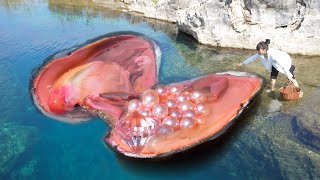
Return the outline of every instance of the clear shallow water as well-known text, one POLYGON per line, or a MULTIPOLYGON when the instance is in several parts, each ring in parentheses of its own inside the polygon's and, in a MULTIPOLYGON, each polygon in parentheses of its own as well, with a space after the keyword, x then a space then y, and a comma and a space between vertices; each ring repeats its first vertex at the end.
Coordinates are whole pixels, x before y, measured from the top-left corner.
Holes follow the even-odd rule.
MULTIPOLYGON (((245 50, 213 48, 197 45, 189 37, 177 32, 174 25, 96 8, 79 7, 62 5, 57 1, 11 1, 18 3, 6 5, 3 0, 0 9, 0 108, 1 112, 0 125, 0 179, 151 179, 197 179, 201 178, 222 179, 320 179, 319 173, 320 167, 319 147, 317 137, 306 136, 306 140, 312 142, 311 146, 297 138, 297 132, 291 122, 296 117, 301 121, 306 121, 294 110, 305 102, 301 101, 285 102, 278 100, 279 94, 271 94, 263 93, 258 97, 250 110, 240 118, 231 130, 217 142, 210 142, 192 150, 165 161, 142 161, 125 158, 119 156, 103 144, 102 138, 108 127, 102 120, 96 119, 82 124, 72 125, 59 122, 46 117, 37 111, 31 100, 28 87, 32 72, 36 68, 49 56, 55 53, 84 43, 88 40, 115 31, 134 31, 144 34, 155 41, 160 47, 163 54, 160 72, 160 83, 168 83, 186 79, 213 72, 228 70, 239 70, 254 71, 268 78, 268 74, 257 62, 238 69, 234 64, 243 60, 254 52, 245 50)), ((320 66, 320 57, 310 57, 294 56, 294 61, 298 68, 296 74, 300 84, 304 89, 306 101, 319 88, 320 66)), ((286 81, 284 77, 279 77, 279 86, 286 81)), ((310 113, 306 108, 301 114, 310 113)))

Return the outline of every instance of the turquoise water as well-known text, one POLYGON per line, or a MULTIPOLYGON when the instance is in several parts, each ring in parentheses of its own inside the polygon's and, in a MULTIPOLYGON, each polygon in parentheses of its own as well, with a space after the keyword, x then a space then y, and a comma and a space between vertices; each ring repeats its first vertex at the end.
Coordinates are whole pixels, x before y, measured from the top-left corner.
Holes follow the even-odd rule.
MULTIPOLYGON (((233 64, 249 55, 252 51, 212 48, 194 45, 189 37, 179 34, 173 25, 147 20, 140 17, 130 16, 105 10, 99 10, 88 8, 59 6, 45 1, 29 1, 33 3, 18 3, 13 6, 0 6, 0 108, 1 112, 0 125, 0 179, 151 179, 288 179, 315 179, 320 178, 319 151, 317 141, 311 146, 298 140, 291 125, 293 117, 300 117, 291 113, 290 109, 299 106, 299 102, 281 102, 265 93, 258 97, 252 109, 239 119, 240 123, 236 123, 232 130, 216 142, 209 142, 184 154, 178 154, 175 158, 159 161, 147 161, 135 160, 120 156, 104 145, 102 138, 108 127, 102 120, 97 119, 84 123, 72 125, 53 120, 43 115, 34 107, 29 94, 29 82, 34 70, 40 66, 47 57, 62 50, 83 44, 88 40, 111 32, 122 31, 132 31, 141 33, 155 41, 160 47, 163 53, 159 79, 160 83, 168 83, 187 79, 211 72, 237 69, 233 64)), ((314 70, 312 77, 306 76, 300 82, 306 86, 306 98, 318 88, 319 76, 319 58, 315 57, 299 64, 302 68, 296 73, 301 74, 314 70)), ((252 65, 241 69, 254 71, 267 76, 266 72, 259 66, 252 65)), ((283 83, 284 79, 278 80, 283 83)))

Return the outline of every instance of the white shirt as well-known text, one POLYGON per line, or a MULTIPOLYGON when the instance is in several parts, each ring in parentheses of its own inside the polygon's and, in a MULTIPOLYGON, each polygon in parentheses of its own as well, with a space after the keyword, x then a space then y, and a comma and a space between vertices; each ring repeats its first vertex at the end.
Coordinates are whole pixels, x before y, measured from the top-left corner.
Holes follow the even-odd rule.
POLYGON ((245 64, 247 64, 257 59, 260 59, 260 61, 266 68, 267 69, 271 71, 272 67, 272 66, 280 72, 284 74, 288 77, 293 77, 292 73, 288 70, 290 69, 292 65, 292 61, 289 55, 286 53, 282 51, 270 48, 267 52, 267 58, 263 55, 259 55, 258 53, 250 57, 242 63, 245 64))

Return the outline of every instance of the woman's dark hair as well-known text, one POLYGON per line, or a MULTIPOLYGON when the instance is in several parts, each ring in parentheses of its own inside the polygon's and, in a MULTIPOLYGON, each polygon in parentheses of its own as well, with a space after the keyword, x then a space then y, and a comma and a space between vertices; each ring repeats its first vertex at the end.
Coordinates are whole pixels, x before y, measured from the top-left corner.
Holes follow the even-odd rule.
POLYGON ((265 41, 262 41, 257 44, 256 49, 257 50, 259 51, 260 49, 264 49, 268 50, 268 46, 270 43, 270 39, 266 39, 265 41))

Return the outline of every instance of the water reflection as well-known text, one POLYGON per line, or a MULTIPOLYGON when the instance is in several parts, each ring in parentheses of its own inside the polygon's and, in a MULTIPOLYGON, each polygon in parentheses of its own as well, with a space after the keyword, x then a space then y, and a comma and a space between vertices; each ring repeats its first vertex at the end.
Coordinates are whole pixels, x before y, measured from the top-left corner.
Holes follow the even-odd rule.
POLYGON ((37 2, 39 2, 39 0, 0 0, 0 7, 2 7, 8 12, 14 11, 14 10, 19 8, 23 8, 27 10, 29 10, 35 6, 33 5, 37 2))
POLYGON ((176 37, 178 31, 175 24, 162 21, 154 19, 148 19, 138 14, 132 13, 125 13, 106 7, 99 6, 91 1, 77 0, 66 1, 58 0, 49 0, 48 4, 49 6, 49 10, 56 15, 57 15, 62 23, 66 22, 79 21, 84 21, 88 24, 96 18, 111 19, 115 21, 119 20, 119 18, 123 18, 127 20, 132 24, 144 23, 148 23, 153 29, 157 31, 161 31, 165 32, 168 36, 172 38, 172 39, 176 37))
MULTIPOLYGON (((69 1, 55 0, 49 0, 48 2, 48 6, 49 10, 59 18, 62 23, 78 21, 82 21, 84 20, 88 25, 95 18, 102 15, 101 14, 105 8, 100 7, 95 5, 92 1, 74 0, 69 1)), ((107 12, 104 17, 110 17, 108 18, 118 17, 120 16, 120 12, 115 11, 111 10, 107 10, 104 12, 107 12)))

